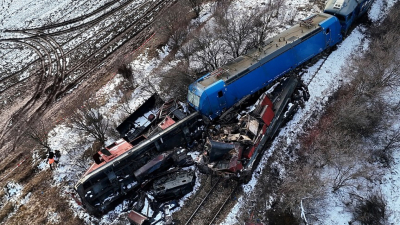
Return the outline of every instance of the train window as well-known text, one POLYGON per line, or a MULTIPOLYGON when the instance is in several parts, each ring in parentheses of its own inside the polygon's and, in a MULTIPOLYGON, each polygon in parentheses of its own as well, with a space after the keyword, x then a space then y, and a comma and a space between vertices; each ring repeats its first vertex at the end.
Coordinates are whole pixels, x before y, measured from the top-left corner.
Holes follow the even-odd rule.
POLYGON ((340 20, 338 21, 346 21, 346 17, 342 15, 336 14, 338 15, 334 15, 340 20))
POLYGON ((327 36, 330 32, 330 28, 327 28, 326 31, 327 36))
POLYGON ((221 91, 218 92, 218 97, 221 98, 219 97, 223 97, 223 92, 221 91))
POLYGON ((188 101, 192 103, 195 107, 199 107, 200 97, 196 95, 190 91, 188 93, 188 101))

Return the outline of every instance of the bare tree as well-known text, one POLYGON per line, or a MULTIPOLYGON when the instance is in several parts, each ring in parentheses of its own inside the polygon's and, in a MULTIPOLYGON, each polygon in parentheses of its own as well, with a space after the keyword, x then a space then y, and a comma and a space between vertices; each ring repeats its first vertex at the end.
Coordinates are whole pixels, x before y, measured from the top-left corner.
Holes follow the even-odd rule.
POLYGON ((369 136, 380 128, 381 118, 384 113, 384 108, 383 103, 379 97, 372 98, 368 97, 370 96, 360 95, 355 96, 351 93, 347 93, 349 94, 343 96, 336 108, 336 113, 337 115, 334 119, 335 125, 339 127, 344 131, 349 131, 347 134, 352 136, 357 135, 365 136, 369 136))
POLYGON ((106 134, 109 128, 109 121, 100 113, 98 108, 89 107, 79 108, 76 112, 74 112, 71 118, 71 121, 76 129, 83 131, 95 138, 103 147, 106 141, 106 134))
POLYGON ((272 20, 273 11, 271 7, 266 7, 264 8, 256 8, 251 15, 252 19, 253 19, 252 23, 253 29, 254 31, 252 44, 255 46, 261 46, 263 45, 268 33, 271 29, 270 24, 271 18, 272 20))
POLYGON ((375 158, 375 160, 381 162, 384 166, 389 167, 392 165, 393 161, 393 151, 399 147, 400 147, 400 131, 396 129, 384 129, 384 134, 380 135, 378 135, 378 139, 377 142, 381 142, 382 145, 383 146, 373 150, 373 155, 375 158))
POLYGON ((130 100, 129 94, 130 96, 130 92, 126 93, 124 93, 122 97, 122 102, 121 107, 124 112, 128 115, 132 114, 135 110, 135 108, 131 107, 129 103, 131 99, 130 100))
POLYGON ((127 88, 131 89, 132 90, 136 89, 138 85, 137 84, 134 79, 133 71, 132 70, 129 66, 128 64, 121 64, 118 69, 118 73, 121 74, 126 81, 125 83, 126 83, 127 88))
POLYGON ((46 124, 42 121, 41 121, 37 123, 37 124, 30 127, 26 130, 26 135, 32 140, 39 145, 47 149, 47 153, 48 152, 52 151, 51 146, 50 148, 48 134, 50 132, 51 128, 46 124))
POLYGON ((190 57, 195 53, 195 49, 196 47, 194 43, 194 41, 190 40, 193 39, 194 38, 192 37, 189 38, 191 39, 186 43, 179 49, 179 54, 180 52, 182 56, 186 61, 190 62, 190 57))
POLYGON ((268 6, 273 8, 273 17, 278 18, 279 16, 279 12, 280 12, 282 7, 285 3, 285 0, 278 0, 274 1, 270 1, 268 6))
POLYGON ((204 28, 199 35, 195 36, 193 40, 195 54, 194 52, 194 59, 198 61, 202 64, 202 68, 204 68, 209 71, 214 70, 226 63, 228 59, 224 56, 224 52, 226 52, 226 47, 224 43, 216 38, 215 37, 213 32, 208 28, 204 28))
POLYGON ((162 80, 160 87, 161 87, 161 92, 167 94, 169 98, 173 98, 178 99, 183 101, 186 100, 187 94, 188 86, 192 83, 198 78, 193 71, 190 70, 188 66, 188 62, 181 62, 174 67, 167 71, 161 74, 162 80))
POLYGON ((157 22, 158 29, 161 34, 166 38, 170 39, 170 43, 172 48, 176 48, 180 47, 183 42, 185 41, 188 34, 188 30, 187 28, 189 24, 190 20, 188 13, 190 9, 187 4, 186 5, 183 1, 179 1, 167 11, 164 12, 159 18, 157 22))
POLYGON ((392 87, 400 85, 400 60, 398 48, 394 48, 391 46, 396 46, 398 42, 398 34, 394 31, 389 31, 376 40, 374 40, 368 52, 362 57, 354 59, 354 66, 349 73, 353 80, 352 84, 356 87, 357 94, 375 98, 377 96, 388 87, 392 87))
POLYGON ((389 214, 387 207, 387 203, 386 199, 382 195, 382 193, 375 192, 365 198, 358 196, 357 202, 353 209, 352 209, 355 221, 359 221, 363 225, 368 225, 372 224, 377 225, 383 225, 388 224, 388 220, 389 214))
POLYGON ((227 8, 219 8, 217 13, 215 13, 215 16, 217 24, 216 31, 219 37, 228 47, 233 58, 235 58, 243 54, 248 49, 246 43, 248 42, 249 38, 252 33, 253 25, 252 21, 253 21, 252 15, 244 15, 243 17, 239 17, 237 12, 235 12, 231 9, 227 8))
POLYGON ((296 8, 292 9, 287 13, 287 15, 286 20, 292 25, 293 25, 295 18, 297 14, 298 13, 296 8))
POLYGON ((150 72, 152 73, 146 74, 142 71, 138 69, 134 69, 133 72, 135 75, 135 82, 138 88, 147 94, 149 94, 150 95, 158 92, 157 86, 159 83, 160 78, 159 77, 158 73, 155 71, 150 72))
POLYGON ((334 177, 331 177, 333 182, 332 181, 332 186, 333 192, 335 192, 344 187, 353 187, 357 188, 360 185, 359 178, 363 178, 368 180, 373 175, 370 173, 373 169, 365 165, 359 165, 360 163, 359 161, 355 161, 354 158, 349 158, 348 160, 337 162, 335 166, 334 165, 334 170, 335 172, 334 177))
POLYGON ((314 210, 313 202, 324 197, 326 193, 324 189, 325 181, 320 176, 320 171, 315 169, 312 164, 302 164, 298 163, 293 166, 290 170, 287 177, 285 177, 282 184, 279 188, 278 194, 282 197, 283 201, 279 203, 279 207, 282 211, 289 210, 296 214, 298 218, 302 218, 302 213, 306 210, 310 212, 314 210), (302 208, 298 207, 302 205, 302 208))

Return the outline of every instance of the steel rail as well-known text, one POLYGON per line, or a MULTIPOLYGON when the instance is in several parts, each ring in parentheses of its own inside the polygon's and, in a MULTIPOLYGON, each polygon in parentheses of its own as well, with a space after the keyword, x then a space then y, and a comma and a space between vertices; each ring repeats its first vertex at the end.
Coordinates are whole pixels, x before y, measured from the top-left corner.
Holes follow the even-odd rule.
POLYGON ((192 214, 185 224, 186 225, 188 225, 196 214, 201 207, 205 201, 209 196, 212 192, 221 179, 221 178, 220 176, 217 182, 216 182, 208 192, 206 196, 205 196, 201 202, 192 214))
POLYGON ((212 224, 218 216, 228 201, 232 196, 232 195, 237 189, 239 185, 237 184, 233 189, 229 195, 225 200, 222 205, 209 223, 209 225, 213 225, 212 224))

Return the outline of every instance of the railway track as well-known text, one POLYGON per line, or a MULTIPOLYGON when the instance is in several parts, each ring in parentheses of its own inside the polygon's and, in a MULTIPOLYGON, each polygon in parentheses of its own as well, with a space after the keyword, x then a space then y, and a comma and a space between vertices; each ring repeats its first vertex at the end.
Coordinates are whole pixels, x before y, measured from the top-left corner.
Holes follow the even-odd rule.
MULTIPOLYGON (((79 30, 88 26, 94 25, 108 18, 118 11, 123 9, 133 2, 135 0, 129 0, 112 10, 90 21, 80 24, 79 25, 56 31, 50 32, 49 29, 57 28, 81 21, 82 21, 91 16, 91 13, 87 16, 83 16, 64 22, 57 24, 45 26, 38 28, 33 28, 18 30, 5 30, 5 32, 14 32, 20 33, 18 32, 35 31, 39 30, 43 31, 45 30, 49 31, 45 34, 51 36, 56 36, 64 34, 68 34, 74 31, 79 30)), ((34 36, 32 37, 37 37, 42 35, 36 35, 38 36, 34 36)))
MULTIPOLYGON (((143 14, 135 17, 124 12, 120 14, 124 14, 113 21, 115 22, 104 26, 99 29, 97 27, 97 32, 93 32, 89 37, 77 44, 69 44, 71 43, 75 43, 79 36, 84 36, 87 32, 91 33, 95 29, 94 24, 85 24, 87 28, 86 32, 81 32, 72 35, 64 29, 63 33, 69 34, 67 40, 59 44, 57 51, 65 51, 64 57, 69 59, 70 63, 66 67, 74 68, 75 65, 80 63, 80 61, 84 60, 84 56, 98 52, 101 47, 110 42, 113 41, 114 37, 119 36, 120 33, 124 32, 124 28, 132 25, 133 24, 137 25, 138 23, 146 24, 146 19, 149 20, 156 13, 155 9, 160 10, 160 8, 172 2, 171 0, 167 1, 160 1, 151 5, 147 4, 137 8, 133 8, 136 10, 129 9, 131 13, 136 11, 143 11, 143 14)), ((13 42, 19 42, 37 38, 47 37, 50 35, 43 32, 32 35, 33 31, 28 30, 19 30, 18 33, 23 33, 31 36, 23 38, 9 38, 0 40, 2 42, 10 41, 13 42)), ((39 59, 22 68, 20 71, 14 72, 10 75, 4 77, 9 78, 27 71, 30 66, 34 63, 37 63, 39 59)), ((36 75, 34 72, 30 71, 30 73, 36 75)), ((55 44, 57 43, 54 39, 55 44)))
POLYGON ((237 181, 231 180, 227 180, 223 178, 219 177, 215 177, 209 176, 206 181, 202 186, 202 187, 190 201, 180 213, 181 216, 179 218, 177 224, 187 225, 192 224, 214 224, 221 212, 232 197, 233 193, 237 190, 238 185, 237 181))
MULTIPOLYGON (((30 48, 38 57, 37 59, 25 66, 22 70, 3 76, 0 81, 0 84, 3 84, 0 90, 0 95, 7 95, 7 93, 12 93, 18 90, 23 86, 29 85, 33 82, 37 84, 34 92, 24 104, 9 117, 5 124, 9 124, 18 125, 18 121, 28 122, 34 120, 48 108, 51 104, 67 94, 70 90, 74 88, 94 71, 98 70, 102 65, 107 64, 113 54, 128 42, 133 39, 138 40, 139 44, 150 35, 150 27, 155 18, 165 7, 169 7, 175 1, 171 0, 162 0, 152 4, 146 4, 136 9, 144 12, 138 16, 129 16, 135 13, 135 10, 131 10, 131 14, 125 15, 123 12, 117 19, 117 23, 110 23, 100 29, 97 28, 99 33, 94 33, 95 39, 88 38, 78 44, 71 44, 79 37, 84 37, 86 32, 92 29, 96 29, 95 24, 106 20, 112 13, 106 13, 94 22, 84 23, 79 26, 86 27, 85 31, 76 33, 72 32, 70 28, 64 30, 58 31, 71 37, 61 44, 58 37, 44 33, 45 32, 31 29, 19 30, 14 32, 24 33, 27 37, 23 38, 11 38, 0 40, 1 43, 10 42, 30 48), (74 46, 66 51, 66 46, 74 46), (41 66, 36 65, 39 61, 41 66), (25 77, 24 74, 31 74, 25 77)), ((0 138, 5 137, 11 129, 3 129, 0 138)), ((71 20, 57 24, 59 26, 69 23, 75 22, 77 20, 71 20)), ((118 9, 121 10, 128 4, 122 4, 118 9)), ((0 108, 5 108, 3 104, 0 108)))
MULTIPOLYGON (((315 57, 315 60, 314 60, 305 66, 308 67, 309 67, 313 65, 318 62, 318 61, 322 59, 322 61, 318 67, 316 71, 313 72, 310 78, 305 84, 308 87, 320 70, 329 56, 332 51, 331 50, 329 51, 323 52, 319 57, 315 57)), ((301 76, 300 77, 304 75, 306 71, 302 71, 299 76, 301 76)))
MULTIPOLYGON (((121 1, 117 0, 113 0, 113 1, 105 3, 104 5, 98 8, 91 12, 75 18, 65 21, 57 23, 42 26, 34 28, 20 29, 13 29, 5 30, 5 32, 16 32, 27 31, 32 30, 30 31, 42 30, 46 30, 59 27, 64 26, 83 21, 84 20, 102 12, 106 10, 115 4, 121 1)), ((116 11, 114 7, 110 12, 106 12, 108 13, 112 13, 116 11)), ((70 11, 70 12, 65 15, 69 15, 72 11, 70 11)), ((132 0, 130 0, 126 2, 132 2, 132 0)))
MULTIPOLYGON (((85 55, 86 53, 81 51, 88 48, 92 48, 97 44, 98 40, 107 41, 106 36, 112 37, 110 33, 124 18, 123 14, 124 16, 130 19, 131 13, 142 10, 145 11, 147 4, 146 4, 141 7, 132 8, 128 8, 127 11, 123 11, 119 17, 114 18, 113 23, 106 24, 106 21, 103 21, 103 23, 98 25, 100 29, 94 24, 85 24, 84 28, 87 29, 79 32, 71 33, 65 31, 61 31, 66 35, 66 41, 61 37, 56 37, 60 47, 64 49, 65 54, 67 58, 72 58, 71 62, 73 63, 74 55, 85 55)), ((23 38, 9 38, 0 40, 2 42, 8 42, 24 41, 38 37, 48 36, 48 34, 43 31, 34 30, 28 29, 20 30, 14 32, 28 36, 23 38), (40 31, 40 35, 28 35, 33 33, 31 32, 39 33, 40 31)), ((33 64, 39 62, 36 60, 27 65, 19 71, 13 72, 12 76, 16 76, 20 73, 24 72, 33 64)), ((109 15, 103 20, 109 19, 113 15, 109 15)), ((128 23, 135 22, 129 20, 128 23)), ((31 70, 30 73, 34 73, 31 70)))

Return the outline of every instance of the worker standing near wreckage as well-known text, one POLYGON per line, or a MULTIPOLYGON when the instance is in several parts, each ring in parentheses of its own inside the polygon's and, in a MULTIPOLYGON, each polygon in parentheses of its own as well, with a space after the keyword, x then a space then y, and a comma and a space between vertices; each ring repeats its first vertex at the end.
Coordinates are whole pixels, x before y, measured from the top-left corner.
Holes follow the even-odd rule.
POLYGON ((47 160, 49 164, 51 170, 53 170, 52 165, 55 161, 54 157, 54 153, 53 152, 49 152, 48 160, 47 160))

